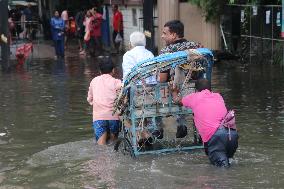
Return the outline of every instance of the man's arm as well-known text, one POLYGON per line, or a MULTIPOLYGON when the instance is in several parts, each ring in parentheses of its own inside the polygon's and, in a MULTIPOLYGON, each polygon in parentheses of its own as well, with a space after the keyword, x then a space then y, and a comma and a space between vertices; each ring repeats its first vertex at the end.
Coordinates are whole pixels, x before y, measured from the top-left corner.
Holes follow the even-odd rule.
POLYGON ((88 93, 87 100, 90 105, 93 105, 93 94, 91 86, 91 83, 88 91, 88 93))
POLYGON ((88 103, 92 106, 93 104, 93 97, 94 99, 93 94, 94 96, 93 91, 94 79, 92 79, 92 81, 90 83, 88 93, 87 99, 88 103))
POLYGON ((195 93, 190 94, 184 97, 182 97, 178 95, 179 93, 178 89, 174 88, 173 89, 173 84, 170 84, 169 89, 170 87, 172 95, 173 101, 173 102, 182 106, 184 106, 188 108, 191 108, 192 106, 193 100, 195 93))
POLYGON ((116 78, 115 88, 116 86, 116 91, 117 91, 121 89, 123 85, 121 80, 117 79, 116 78))
MULTIPOLYGON (((162 82, 167 82, 170 74, 170 72, 171 71, 167 70, 162 72, 159 74, 159 82, 164 83, 162 82)), ((165 47, 160 50, 160 55, 167 53, 169 53, 168 46, 165 47)))
POLYGON ((133 67, 134 65, 132 64, 136 62, 135 58, 134 58, 127 52, 126 52, 123 57, 122 67, 123 73, 123 81, 125 81, 126 77, 133 67))
POLYGON ((179 95, 178 97, 178 90, 177 89, 173 89, 172 94, 173 102, 181 106, 183 105, 182 103, 182 99, 179 95))
POLYGON ((186 107, 188 108, 192 108, 194 102, 193 98, 194 100, 194 95, 197 93, 193 93, 191 94, 190 94, 182 98, 181 99, 181 104, 186 107))
POLYGON ((122 21, 122 15, 123 14, 119 13, 118 20, 118 32, 120 32, 122 21))
POLYGON ((174 87, 172 80, 168 85, 169 85, 169 89, 172 96, 172 100, 175 104, 182 105, 181 101, 181 97, 179 95, 179 91, 178 89, 174 87))

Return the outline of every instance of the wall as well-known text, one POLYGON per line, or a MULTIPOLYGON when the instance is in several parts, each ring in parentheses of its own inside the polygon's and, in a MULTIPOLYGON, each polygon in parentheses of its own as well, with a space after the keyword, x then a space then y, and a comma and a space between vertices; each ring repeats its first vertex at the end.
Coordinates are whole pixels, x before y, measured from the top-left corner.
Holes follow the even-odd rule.
POLYGON ((220 35, 219 23, 212 24, 212 23, 205 22, 204 16, 203 18, 202 15, 202 11, 196 6, 192 5, 189 3, 180 3, 179 6, 179 19, 184 23, 185 27, 185 37, 186 39, 194 41, 199 42, 205 47, 207 47, 216 50, 220 50, 220 44, 221 40, 220 35))
POLYGON ((164 25, 167 21, 175 19, 179 19, 179 0, 159 0, 157 1, 158 5, 157 9, 158 11, 158 44, 158 51, 165 45, 163 40, 161 38, 161 33, 164 25))
POLYGON ((205 20, 202 16, 202 11, 198 7, 191 4, 187 2, 181 3, 176 0, 158 0, 158 37, 159 35, 158 44, 158 48, 161 49, 165 45, 160 36, 163 28, 163 26, 166 22, 170 20, 177 19, 181 20, 184 24, 185 28, 185 38, 189 40, 199 42, 205 47, 210 48, 214 50, 220 50, 220 43, 221 41, 219 25, 218 23, 214 24, 205 22, 205 20))

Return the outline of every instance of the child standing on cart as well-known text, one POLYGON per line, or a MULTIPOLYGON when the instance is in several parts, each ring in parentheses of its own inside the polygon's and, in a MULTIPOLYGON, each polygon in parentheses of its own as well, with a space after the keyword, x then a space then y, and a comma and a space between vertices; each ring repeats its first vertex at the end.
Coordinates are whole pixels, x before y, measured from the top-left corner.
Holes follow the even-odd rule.
POLYGON ((117 91, 121 88, 122 84, 121 80, 113 78, 114 73, 112 60, 109 58, 104 58, 99 64, 101 75, 96 77, 91 81, 89 89, 88 94, 87 100, 92 107, 93 105, 93 127, 95 134, 96 140, 99 145, 105 145, 110 138, 110 142, 116 140, 119 132, 119 128, 120 124, 119 117, 118 115, 112 115, 113 110, 113 106, 116 96, 117 91))

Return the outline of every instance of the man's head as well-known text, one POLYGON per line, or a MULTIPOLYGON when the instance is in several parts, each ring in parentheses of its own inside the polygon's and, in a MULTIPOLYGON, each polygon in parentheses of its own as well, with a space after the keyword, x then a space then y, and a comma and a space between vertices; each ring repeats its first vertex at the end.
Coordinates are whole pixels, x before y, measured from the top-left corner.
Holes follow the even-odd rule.
POLYGON ((130 43, 131 47, 141 46, 145 46, 146 44, 146 40, 145 35, 141 32, 136 31, 136 32, 131 33, 130 38, 130 43))
POLYGON ((198 92, 203 91, 201 90, 209 89, 207 90, 211 91, 211 86, 210 82, 206 79, 198 79, 195 84, 195 86, 198 92))
POLYGON ((87 10, 86 15, 87 17, 91 17, 92 15, 91 10, 87 10))
POLYGON ((55 17, 59 17, 59 13, 56 9, 56 11, 54 11, 54 15, 55 17))
POLYGON ((100 72, 103 74, 111 74, 113 70, 114 66, 113 65, 112 59, 109 57, 102 57, 100 61, 99 60, 99 64, 100 72))
POLYGON ((113 5, 112 8, 113 13, 114 12, 118 11, 118 5, 113 5))
POLYGON ((166 42, 166 45, 172 44, 174 42, 178 40, 183 38, 184 36, 184 26, 182 22, 178 20, 172 20, 170 21, 169 21, 165 24, 163 29, 161 38, 166 42))
POLYGON ((93 7, 92 9, 92 13, 95 14, 99 11, 96 11, 99 9, 97 7, 93 7))

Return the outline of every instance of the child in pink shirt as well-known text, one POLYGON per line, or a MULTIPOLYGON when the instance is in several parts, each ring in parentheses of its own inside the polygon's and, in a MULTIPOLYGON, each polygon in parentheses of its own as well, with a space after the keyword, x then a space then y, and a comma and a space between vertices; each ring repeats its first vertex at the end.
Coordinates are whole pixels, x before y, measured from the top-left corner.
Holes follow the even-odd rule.
POLYGON ((99 64, 101 75, 93 79, 90 84, 87 100, 89 104, 93 106, 93 126, 97 142, 100 146, 106 144, 108 138, 113 141, 117 138, 119 130, 120 123, 118 115, 112 115, 113 110, 113 106, 116 96, 117 90, 121 88, 122 84, 121 80, 115 79, 113 76, 113 66, 112 62, 110 58, 104 59, 99 64))

